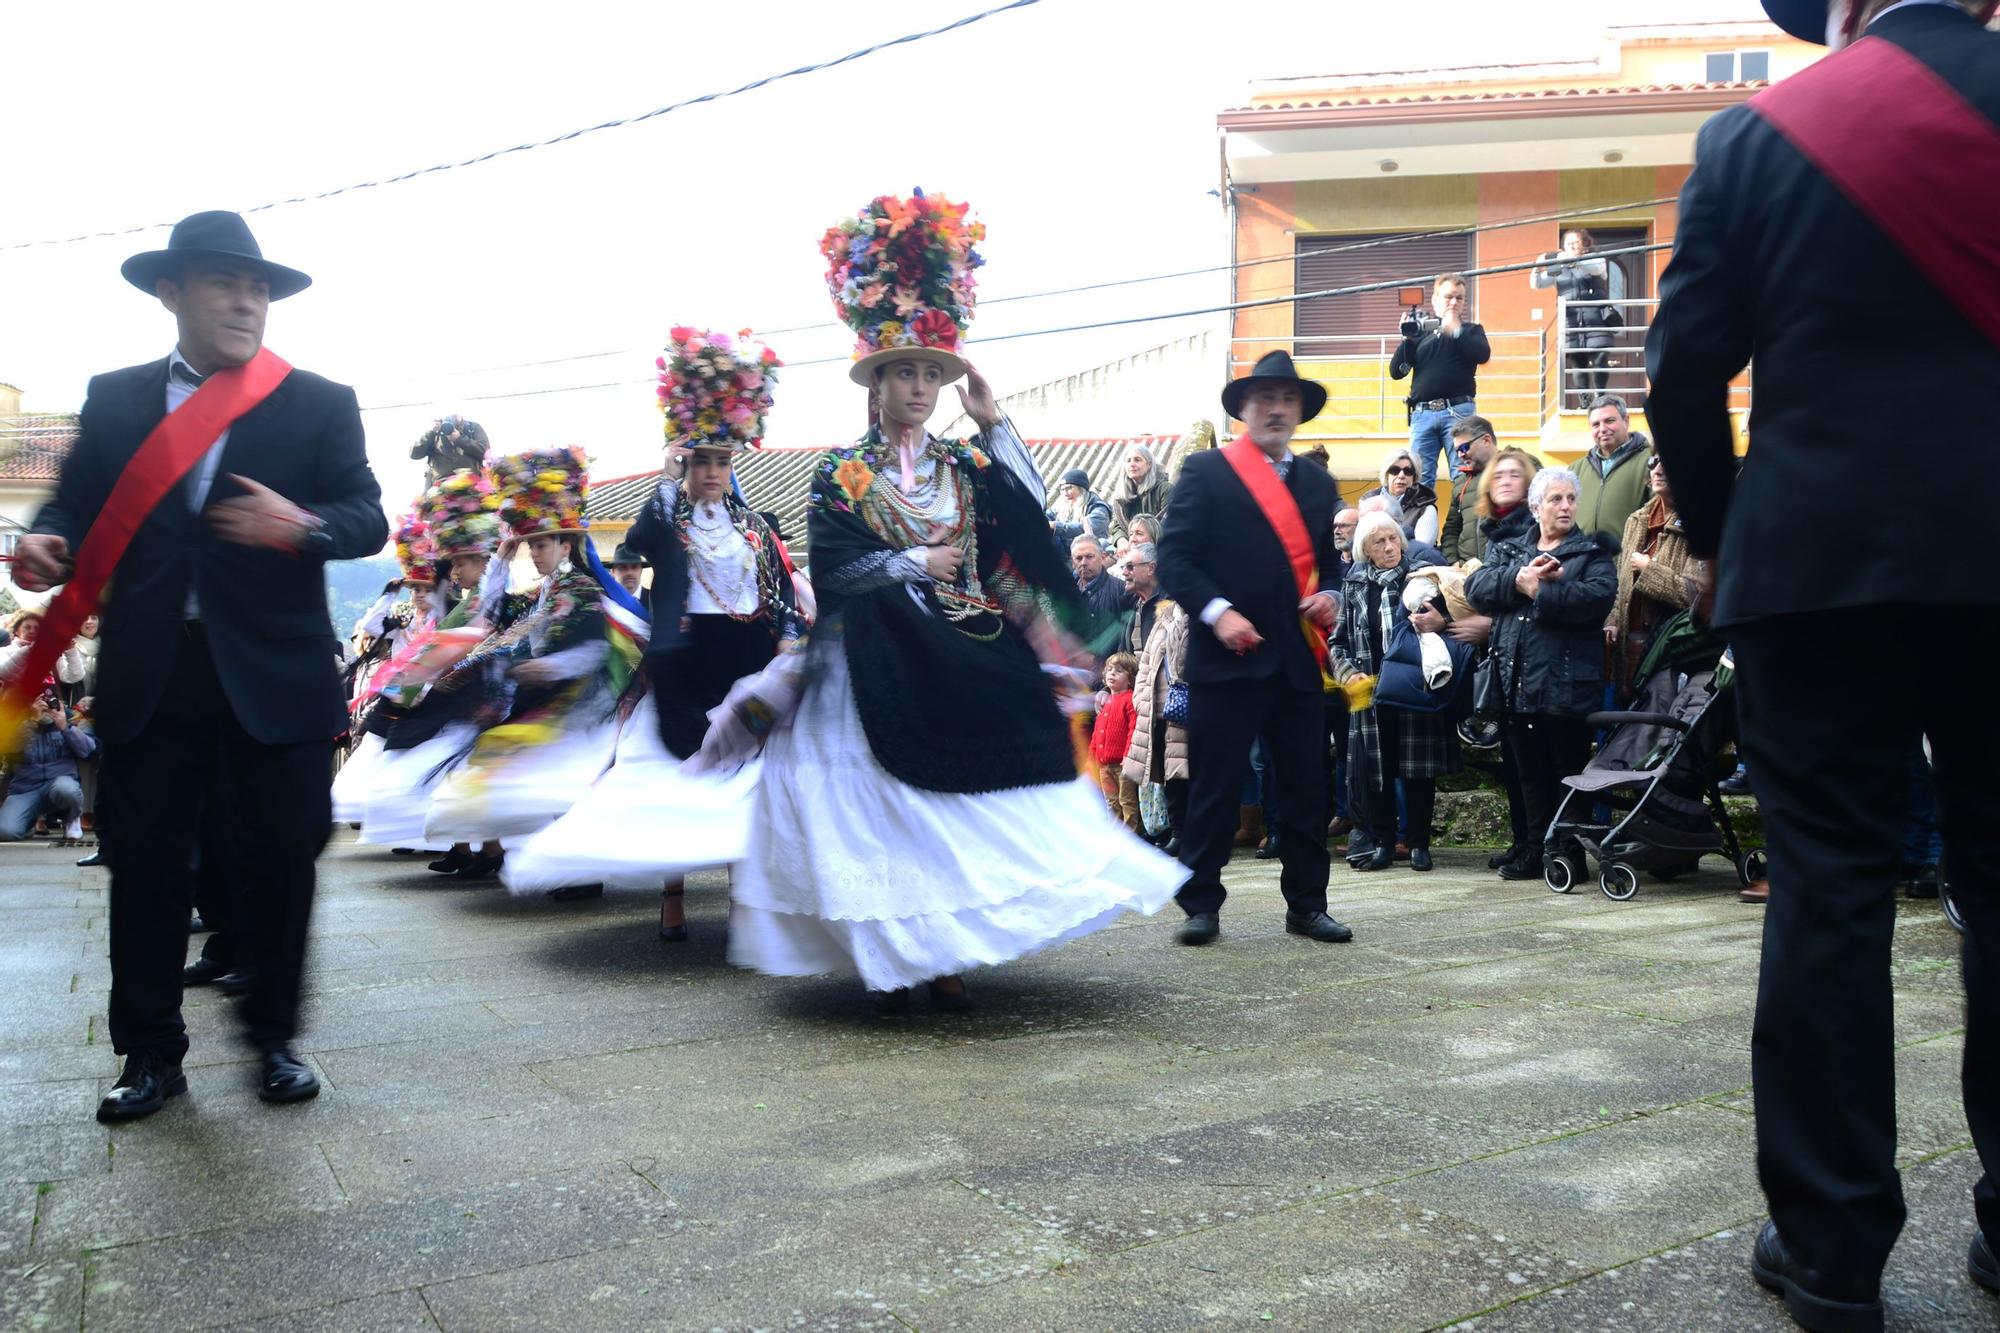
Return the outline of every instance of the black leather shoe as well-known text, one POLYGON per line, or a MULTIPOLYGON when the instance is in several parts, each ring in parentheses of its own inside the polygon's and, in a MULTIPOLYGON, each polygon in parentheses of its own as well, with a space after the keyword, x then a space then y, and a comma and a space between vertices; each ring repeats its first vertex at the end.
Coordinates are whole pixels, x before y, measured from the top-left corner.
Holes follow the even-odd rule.
POLYGON ((101 844, 99 848, 76 862, 79 867, 104 867, 109 865, 101 844))
POLYGON ((258 1097, 266 1102, 281 1103, 300 1101, 315 1097, 320 1089, 319 1080, 312 1070, 283 1048, 264 1053, 258 1083, 258 1097))
POLYGON ((562 902, 577 901, 602 897, 604 889, 601 883, 565 886, 549 891, 547 895, 552 900, 562 902))
POLYGON ((893 990, 871 993, 871 999, 874 1010, 878 1015, 891 1016, 907 1013, 912 1002, 909 988, 898 988, 893 990))
POLYGON ((186 1092, 187 1084, 178 1061, 170 1063, 157 1055, 135 1054, 127 1059, 122 1073, 111 1091, 100 1102, 95 1117, 102 1123, 114 1123, 142 1118, 160 1110, 166 1099, 186 1092))
POLYGON ((1940 897, 1940 887, 1937 864, 1930 864, 1907 868, 1907 873, 1901 876, 1906 898, 1916 900, 1933 900, 1940 897))
POLYGON ((932 1008, 941 1012, 960 1013, 969 1011, 972 1006, 968 992, 961 978, 955 987, 943 988, 935 981, 928 984, 929 996, 932 1008))
POLYGON ((1488 868, 1496 871, 1515 860, 1519 850, 1517 845, 1511 845, 1502 852, 1496 853, 1490 856, 1487 861, 1488 868))
POLYGON ((1254 859, 1264 860, 1277 859, 1280 855, 1278 838, 1274 835, 1266 838, 1253 854, 1254 859))
POLYGON ((231 968, 218 978, 216 984, 225 995, 234 996, 246 995, 254 988, 256 979, 253 972, 241 966, 231 968))
POLYGON ((1219 915, 1216 911, 1190 913, 1177 930, 1176 939, 1179 944, 1194 947, 1208 945, 1220 937, 1219 915))
POLYGON ((470 880, 481 880, 491 878, 497 874, 503 863, 505 853, 498 855, 475 855, 456 871, 458 877, 470 880))
POLYGON ((1975 1232, 1968 1254, 1967 1268, 1969 1277, 1976 1283, 1988 1291, 2000 1296, 2000 1262, 1996 1262, 1995 1252, 1983 1232, 1975 1232))
POLYGON ((469 849, 455 849, 447 850, 444 855, 427 863, 427 870, 440 873, 459 873, 475 859, 469 849))
POLYGON ((1544 875, 1541 865, 1536 861, 1523 858, 1508 862, 1499 867, 1498 876, 1504 880, 1515 881, 1543 879, 1544 875))
POLYGON ((228 965, 203 955, 183 969, 183 987, 217 984, 231 971, 228 965))
POLYGON ((1350 857, 1350 865, 1355 871, 1370 872, 1383 871, 1391 868, 1393 864, 1393 849, 1387 846, 1378 846, 1366 857, 1358 860, 1350 857))
POLYGON ((1307 912, 1287 910, 1285 925, 1287 933, 1306 936, 1320 942, 1337 943, 1350 942, 1353 938, 1352 930, 1323 911, 1307 912))
POLYGON ((1417 846, 1411 848, 1410 861, 1410 866, 1413 871, 1426 872, 1433 870, 1433 863, 1430 851, 1427 847, 1417 846))
POLYGON ((1765 1222, 1753 1249, 1752 1273, 1759 1284, 1783 1296, 1786 1311, 1798 1325, 1818 1333, 1881 1333, 1884 1327, 1884 1312, 1877 1287, 1867 1290, 1850 1283, 1838 1298, 1809 1290, 1808 1283, 1825 1287, 1819 1275, 1809 1271, 1788 1256, 1774 1222, 1765 1222))

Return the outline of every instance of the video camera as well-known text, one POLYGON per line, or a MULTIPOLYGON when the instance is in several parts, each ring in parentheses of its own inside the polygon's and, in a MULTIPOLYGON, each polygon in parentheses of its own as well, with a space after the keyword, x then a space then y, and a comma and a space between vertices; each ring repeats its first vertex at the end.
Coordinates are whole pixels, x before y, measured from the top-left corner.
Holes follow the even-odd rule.
POLYGON ((1398 295, 1403 312, 1399 327, 1401 335, 1407 339, 1419 338, 1440 328, 1442 321, 1434 312, 1427 308, 1427 293, 1423 287, 1406 287, 1399 289, 1398 295))

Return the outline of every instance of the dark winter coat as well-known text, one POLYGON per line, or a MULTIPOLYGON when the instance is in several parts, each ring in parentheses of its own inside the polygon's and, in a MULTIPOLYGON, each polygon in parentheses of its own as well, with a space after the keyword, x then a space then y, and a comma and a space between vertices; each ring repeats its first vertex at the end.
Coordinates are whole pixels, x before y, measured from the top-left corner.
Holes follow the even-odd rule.
MULTIPOLYGON (((1500 535, 1489 520, 1486 562, 1467 579, 1465 592, 1474 607, 1495 619, 1491 648, 1497 659, 1503 698, 1509 715, 1580 717, 1602 708, 1604 692, 1604 621, 1616 598, 1618 541, 1576 528, 1552 552, 1562 563, 1561 578, 1543 580, 1536 598, 1525 597, 1516 586, 1517 573, 1539 554, 1540 527, 1532 522, 1516 535, 1500 535)), ((1518 522, 1502 525, 1502 531, 1519 528, 1518 522)))

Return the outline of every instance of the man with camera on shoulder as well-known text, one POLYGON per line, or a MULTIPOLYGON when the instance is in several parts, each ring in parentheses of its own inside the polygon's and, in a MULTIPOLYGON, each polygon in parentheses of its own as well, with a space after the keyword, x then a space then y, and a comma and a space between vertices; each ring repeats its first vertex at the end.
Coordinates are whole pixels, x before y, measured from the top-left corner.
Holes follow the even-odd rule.
POLYGON ((1410 450, 1417 462, 1422 485, 1435 488, 1439 456, 1452 459, 1452 432, 1457 423, 1476 413, 1476 367, 1490 360, 1491 350, 1483 326, 1469 320, 1468 284, 1463 275, 1448 272, 1436 278, 1433 294, 1434 318, 1413 309, 1407 311, 1401 325, 1402 341, 1391 360, 1390 377, 1399 380, 1415 372, 1407 404, 1410 410, 1410 450))

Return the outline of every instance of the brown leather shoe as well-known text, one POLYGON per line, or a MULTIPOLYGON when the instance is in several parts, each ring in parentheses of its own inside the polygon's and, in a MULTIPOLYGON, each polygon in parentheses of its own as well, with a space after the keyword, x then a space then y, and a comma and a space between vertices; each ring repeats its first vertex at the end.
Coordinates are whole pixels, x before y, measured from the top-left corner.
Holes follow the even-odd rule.
POLYGON ((1770 892, 1769 881, 1760 878, 1741 890, 1739 896, 1743 902, 1760 905, 1768 904, 1770 892))
POLYGON ((1344 815, 1330 821, 1327 832, 1329 838, 1342 838, 1351 832, 1354 826, 1353 821, 1344 815))

